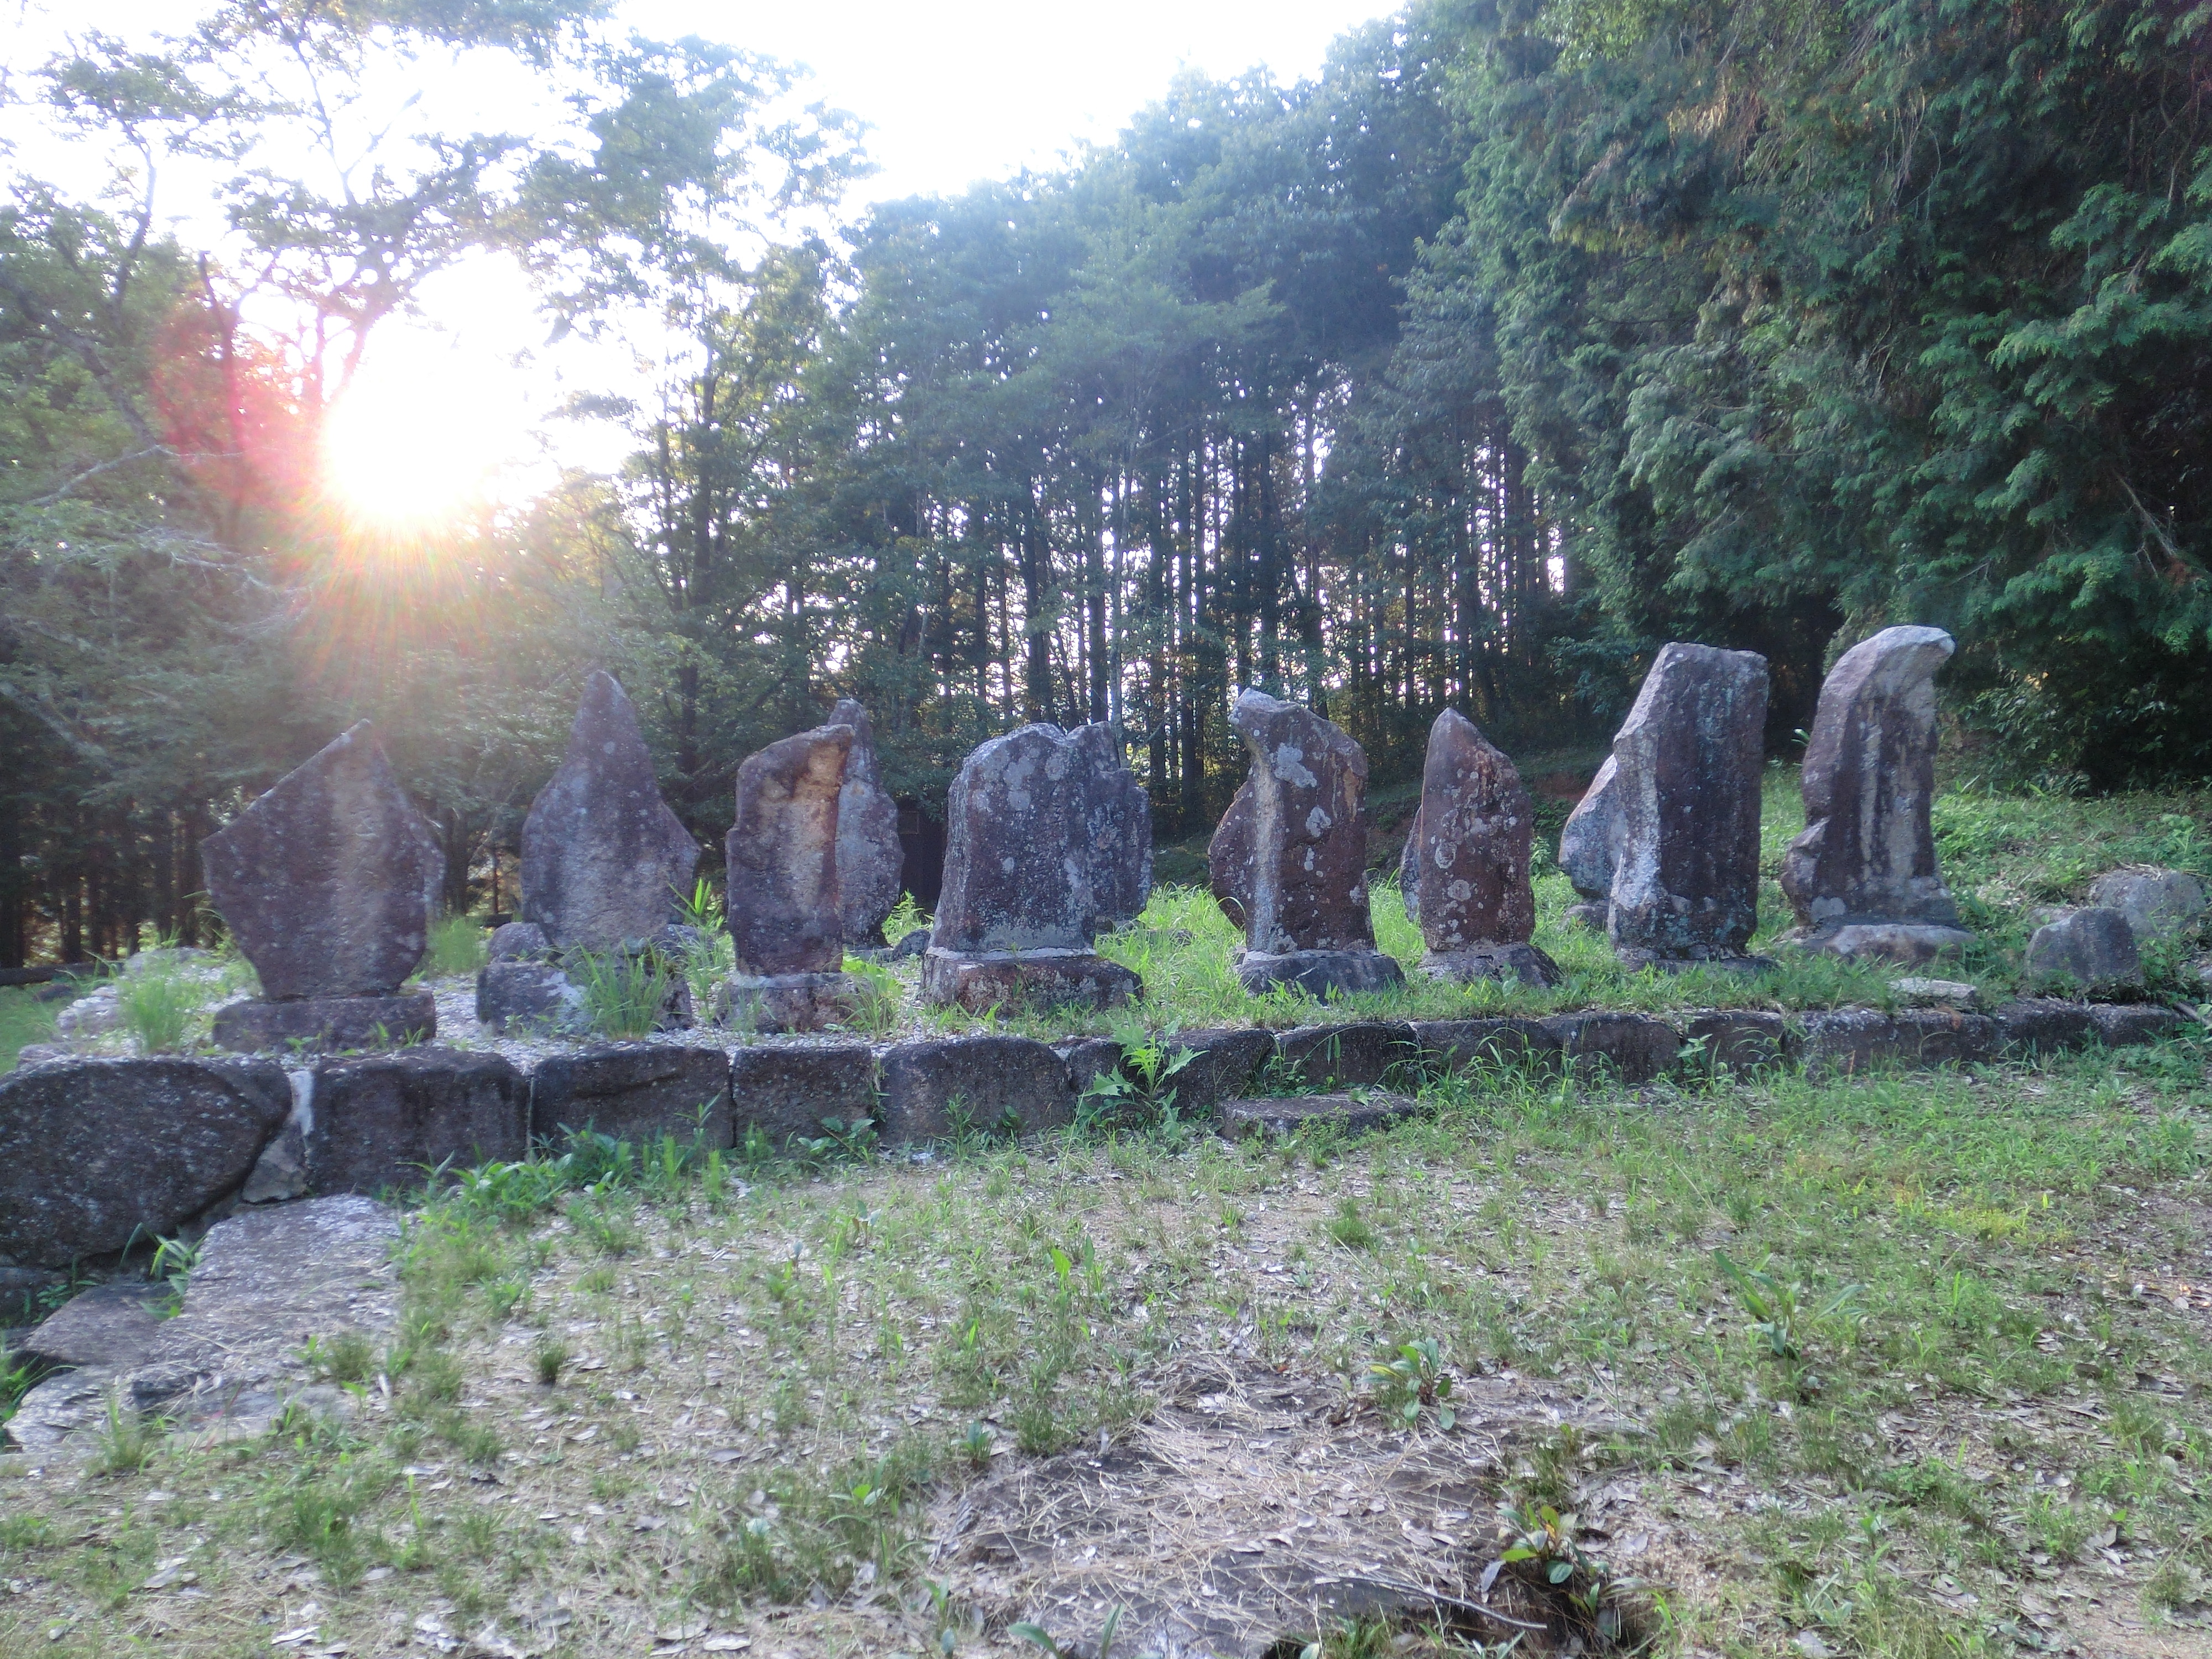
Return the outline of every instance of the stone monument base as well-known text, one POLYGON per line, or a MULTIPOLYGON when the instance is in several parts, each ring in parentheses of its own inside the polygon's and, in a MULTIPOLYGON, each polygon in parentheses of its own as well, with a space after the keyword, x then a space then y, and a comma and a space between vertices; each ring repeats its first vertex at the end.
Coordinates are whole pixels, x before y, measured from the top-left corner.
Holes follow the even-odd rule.
POLYGON ((1100 1009, 1121 1006, 1144 995, 1141 980, 1134 972, 1094 952, 1059 950, 964 955, 932 947, 923 956, 921 981, 921 1000, 933 1006, 956 1006, 979 1014, 996 1006, 1037 1008, 1073 1005, 1100 1009))
POLYGON ((1504 983, 1519 982, 1541 988, 1559 985, 1563 976, 1555 961, 1532 943, 1485 944, 1445 953, 1431 952, 1423 959, 1422 970, 1431 978, 1461 983, 1488 979, 1504 983))
POLYGON ((395 1047, 432 1039, 436 1034, 436 1006, 429 991, 378 996, 235 1002, 216 1011, 212 1037, 216 1047, 240 1051, 331 1050, 395 1047))
POLYGON ((1242 953, 1236 966, 1238 977, 1248 994, 1261 995, 1279 986, 1291 986, 1323 1000, 1332 993, 1350 994, 1389 990, 1403 983, 1403 969, 1395 958, 1375 951, 1307 950, 1281 954, 1262 953, 1248 950, 1242 953))
POLYGON ((814 1031, 847 1021, 854 1014, 861 991, 854 976, 838 971, 763 976, 733 975, 716 989, 713 1012, 717 1024, 763 1034, 814 1031))
POLYGON ((1753 976, 1773 971, 1778 965, 1772 958, 1762 956, 1716 951, 1702 955, 1664 954, 1644 949, 1616 947, 1616 957, 1624 969, 1632 973, 1648 969, 1670 975, 1701 969, 1753 976))
POLYGON ((1564 917, 1570 923, 1601 933, 1607 931, 1608 906, 1605 901, 1600 900, 1579 902, 1568 908, 1564 917))
POLYGON ((1783 944, 1804 951, 1830 954, 1849 961, 1884 962, 1903 966, 1920 965, 1948 956, 1955 956, 1973 942, 1973 934, 1958 927, 1929 922, 1869 921, 1847 923, 1815 933, 1802 930, 1784 939, 1783 944))

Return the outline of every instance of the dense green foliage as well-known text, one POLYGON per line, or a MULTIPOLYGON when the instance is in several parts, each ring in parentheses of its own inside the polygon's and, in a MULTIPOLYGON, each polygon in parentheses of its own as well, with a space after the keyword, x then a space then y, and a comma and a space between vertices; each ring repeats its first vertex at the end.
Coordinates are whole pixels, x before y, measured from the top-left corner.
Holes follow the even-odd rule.
POLYGON ((352 718, 372 715, 448 843, 455 907, 549 767, 581 668, 605 661, 640 695, 677 809, 712 843, 738 759, 849 693, 871 705, 893 789, 929 805, 975 741, 1026 718, 1115 722, 1170 836, 1202 831, 1243 769, 1224 716, 1238 685, 1310 697, 1367 744, 1380 776, 1409 772, 1437 708, 1456 703, 1510 747, 1603 732, 1666 638, 1754 647, 1775 665, 1772 746, 1786 749, 1836 651, 1891 621, 1939 622, 1962 640, 1948 692, 1978 770, 2105 787, 2203 775, 2212 764, 2212 499, 2199 466, 2212 337, 2212 157, 2204 97, 2212 9, 2175 0, 1428 0, 1344 38, 1315 82, 1181 80, 1117 141, 1058 171, 884 206, 837 233, 779 234, 781 208, 830 194, 854 160, 841 119, 769 120, 781 72, 741 52, 617 38, 586 0, 332 12, 302 3, 225 9, 159 58, 95 42, 45 76, 54 116, 125 158, 110 199, 79 203, 25 183, 0 217, 0 405, 12 465, 0 491, 0 742, 27 759, 0 781, 0 957, 117 948, 142 921, 190 933, 196 836, 352 718), (677 346, 658 398, 579 398, 636 434, 629 466, 428 538, 367 536, 330 514, 315 484, 315 438, 371 331, 456 258, 507 251, 538 278, 557 329, 645 331, 677 346), (461 49, 536 63, 578 91, 568 128, 526 137, 408 131, 375 168, 347 174, 313 90, 366 94, 378 54, 461 49), (236 160, 232 245, 207 258, 158 234, 153 164, 180 154, 236 160))

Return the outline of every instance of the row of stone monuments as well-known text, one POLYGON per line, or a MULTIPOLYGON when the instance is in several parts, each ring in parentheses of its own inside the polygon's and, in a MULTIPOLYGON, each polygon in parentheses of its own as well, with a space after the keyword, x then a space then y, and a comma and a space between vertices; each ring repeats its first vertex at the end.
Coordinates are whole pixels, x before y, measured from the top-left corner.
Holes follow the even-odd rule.
MULTIPOLYGON (((234 1048, 363 1046, 434 1033, 431 996, 400 988, 422 957, 442 855, 365 723, 337 738, 203 844, 209 892, 263 981, 264 999, 222 1010, 216 1040, 234 1048)), ((1137 917, 1149 897, 1152 861, 1149 803, 1103 725, 1067 732, 1040 723, 981 744, 951 787, 945 886, 921 972, 924 1001, 969 1007, 1121 1004, 1144 993, 1136 975, 1097 953, 1097 936, 1137 917)), ((1745 951, 1755 927, 1767 664, 1758 654, 1675 642, 1660 652, 1603 767, 1565 827, 1559 860, 1584 902, 1577 908, 1630 965, 1758 967, 1745 951)), ((848 699, 820 726, 769 745, 738 769, 725 903, 737 970, 717 994, 714 1018, 763 1031, 816 1030, 848 1017, 857 989, 842 970, 847 949, 877 945, 901 884, 896 807, 880 784, 866 712, 848 699)), ((1939 629, 1893 627, 1847 652, 1826 681, 1802 775, 1808 827, 1790 848, 1782 876, 1807 949, 1918 962, 1967 941, 1936 870, 1929 818, 1936 738, 1933 678, 1954 647, 1939 629)), ((634 964, 681 957, 696 941, 679 919, 700 848, 661 799, 633 706, 611 676, 590 675, 562 763, 532 805, 522 832, 523 919, 498 929, 478 988, 480 1019, 562 1019, 581 1000, 573 971, 584 956, 634 964)), ((1246 937, 1237 972, 1253 994, 1290 985, 1316 995, 1389 988, 1403 969, 1376 947, 1369 905, 1367 763, 1358 743, 1314 712, 1248 690, 1231 714, 1251 765, 1209 848, 1213 894, 1246 937)), ((1558 967, 1533 942, 1533 805, 1512 763, 1457 711, 1445 710, 1431 731, 1419 805, 1401 858, 1401 887, 1433 976, 1556 983, 1558 967)), ((688 989, 675 974, 666 1023, 689 1023, 688 989)))

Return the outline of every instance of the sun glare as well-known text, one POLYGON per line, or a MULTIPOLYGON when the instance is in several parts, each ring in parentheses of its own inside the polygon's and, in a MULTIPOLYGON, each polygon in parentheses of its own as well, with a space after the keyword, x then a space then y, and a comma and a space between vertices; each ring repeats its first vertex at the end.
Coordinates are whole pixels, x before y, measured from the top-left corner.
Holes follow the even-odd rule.
POLYGON ((528 415, 504 365, 464 362, 453 351, 394 349, 363 368, 331 413, 323 442, 325 474, 333 495, 364 520, 392 527, 426 527, 466 514, 498 494, 503 473, 524 457, 528 441, 528 415))

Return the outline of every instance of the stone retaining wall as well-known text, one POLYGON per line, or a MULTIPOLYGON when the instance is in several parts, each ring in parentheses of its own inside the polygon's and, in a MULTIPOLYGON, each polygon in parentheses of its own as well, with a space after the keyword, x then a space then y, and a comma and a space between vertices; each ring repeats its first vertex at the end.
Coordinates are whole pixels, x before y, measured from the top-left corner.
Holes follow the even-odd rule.
MULTIPOLYGON (((1034 1131, 1067 1125, 1084 1087, 1122 1059, 1110 1038, 1048 1044, 995 1033, 878 1044, 825 1038, 767 1040, 732 1049, 673 1040, 609 1044, 545 1058, 527 1073, 492 1054, 429 1048, 281 1066, 273 1061, 180 1059, 55 1060, 0 1079, 0 1294, 130 1243, 200 1225, 239 1202, 406 1188, 441 1167, 521 1158, 536 1140, 587 1127, 636 1142, 667 1133, 724 1148, 819 1133, 822 1120, 873 1118, 884 1146, 908 1147, 964 1132, 1034 1131)), ((1198 1054, 1176 1077, 1177 1107, 1188 1121, 1212 1121, 1227 1099, 1371 1086, 1413 1087, 1425 1077, 1474 1067, 1604 1067, 1632 1085, 1702 1069, 1800 1062, 1818 1073, 1972 1062, 2086 1046, 2138 1044, 2172 1034, 2187 1022, 2163 1007, 2021 1000, 1986 1015, 1851 1008, 1789 1015, 1754 1011, 1690 1011, 1664 1018, 1609 1011, 1456 1021, 1357 1022, 1274 1032, 1245 1030, 1180 1034, 1171 1041, 1198 1054)))

